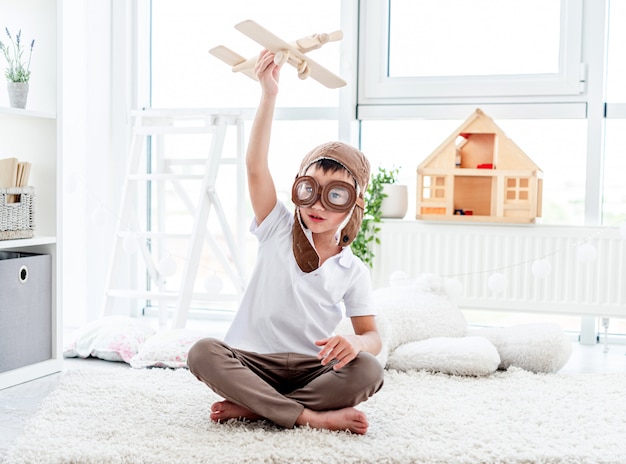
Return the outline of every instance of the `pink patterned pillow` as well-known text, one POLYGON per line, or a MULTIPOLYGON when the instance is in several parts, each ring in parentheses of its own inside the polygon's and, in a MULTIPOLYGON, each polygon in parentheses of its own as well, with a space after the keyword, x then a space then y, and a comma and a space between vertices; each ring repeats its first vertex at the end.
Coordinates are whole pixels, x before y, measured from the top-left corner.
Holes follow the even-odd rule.
POLYGON ((144 321, 134 318, 123 316, 108 316, 88 324, 77 331, 73 340, 65 346, 63 355, 68 358, 75 357, 86 358, 90 356, 109 361, 129 362, 137 353, 147 338, 156 332, 144 321))

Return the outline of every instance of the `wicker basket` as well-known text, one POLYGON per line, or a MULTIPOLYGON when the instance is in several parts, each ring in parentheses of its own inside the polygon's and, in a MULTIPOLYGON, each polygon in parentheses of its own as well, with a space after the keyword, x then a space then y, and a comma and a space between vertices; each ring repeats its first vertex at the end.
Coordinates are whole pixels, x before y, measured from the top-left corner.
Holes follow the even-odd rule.
POLYGON ((34 187, 13 187, 11 188, 0 188, 0 240, 5 240, 25 238, 31 238, 34 234, 34 187))

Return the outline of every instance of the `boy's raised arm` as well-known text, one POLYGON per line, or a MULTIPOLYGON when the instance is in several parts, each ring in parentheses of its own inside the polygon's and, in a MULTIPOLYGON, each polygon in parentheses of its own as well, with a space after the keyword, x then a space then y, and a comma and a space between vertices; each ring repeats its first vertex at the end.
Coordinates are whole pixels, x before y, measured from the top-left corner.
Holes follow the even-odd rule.
POLYGON ((259 79, 262 89, 262 96, 252 126, 246 157, 246 163, 249 193, 256 220, 259 225, 266 218, 276 205, 277 198, 275 186, 269 169, 268 158, 272 125, 276 100, 278 91, 278 84, 280 69, 274 62, 274 53, 264 50, 260 55, 255 68, 255 72, 259 79))

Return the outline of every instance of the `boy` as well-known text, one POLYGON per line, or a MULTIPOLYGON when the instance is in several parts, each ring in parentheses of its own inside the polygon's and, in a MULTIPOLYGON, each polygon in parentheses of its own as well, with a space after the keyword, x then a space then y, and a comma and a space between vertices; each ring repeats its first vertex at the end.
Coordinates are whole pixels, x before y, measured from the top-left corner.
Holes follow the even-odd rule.
POLYGON ((267 419, 280 426, 291 428, 297 425, 365 434, 368 427, 366 415, 353 407, 370 397, 382 387, 384 371, 374 356, 380 351, 381 341, 375 324, 375 313, 370 307, 370 280, 368 268, 351 252, 349 246, 360 228, 363 211, 363 195, 369 180, 369 164, 364 155, 354 148, 339 142, 325 144, 313 150, 304 159, 292 190, 292 198, 296 206, 295 216, 278 199, 268 164, 271 128, 277 93, 280 69, 274 62, 274 54, 266 50, 260 54, 255 70, 262 86, 262 97, 253 123, 246 159, 249 191, 255 218, 252 230, 259 240, 257 264, 236 316, 223 342, 210 338, 198 341, 188 353, 188 367, 193 374, 226 400, 212 404, 211 419, 218 422, 238 417, 251 420, 267 419), (341 336, 332 334, 342 317, 342 301, 356 334, 341 336))

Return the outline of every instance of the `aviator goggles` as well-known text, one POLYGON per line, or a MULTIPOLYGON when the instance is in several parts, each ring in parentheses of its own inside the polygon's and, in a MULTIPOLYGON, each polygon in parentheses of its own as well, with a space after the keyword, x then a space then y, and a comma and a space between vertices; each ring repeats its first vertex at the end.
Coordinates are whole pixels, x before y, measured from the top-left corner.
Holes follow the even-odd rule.
POLYGON ((292 188, 292 200, 294 204, 300 207, 308 207, 313 206, 319 199, 324 208, 330 211, 337 212, 348 212, 357 202, 357 195, 355 187, 349 183, 337 180, 332 181, 322 187, 313 176, 301 176, 296 179, 292 188))

